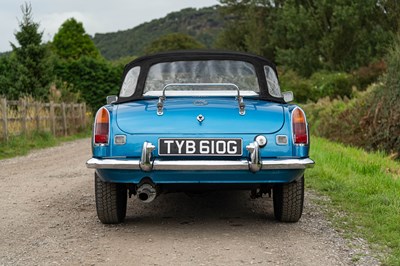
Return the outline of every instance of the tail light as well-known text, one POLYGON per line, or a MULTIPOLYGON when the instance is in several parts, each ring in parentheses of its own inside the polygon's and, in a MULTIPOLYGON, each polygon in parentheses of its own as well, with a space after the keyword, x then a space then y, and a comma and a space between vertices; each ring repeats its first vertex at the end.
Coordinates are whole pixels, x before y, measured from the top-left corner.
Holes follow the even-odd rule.
POLYGON ((108 110, 107 109, 103 107, 97 112, 95 120, 94 131, 94 143, 97 144, 108 144, 109 142, 109 119, 110 119, 108 110))
POLYGON ((304 113, 300 108, 295 108, 292 113, 292 121, 293 139, 295 144, 308 144, 308 131, 305 114, 304 113))

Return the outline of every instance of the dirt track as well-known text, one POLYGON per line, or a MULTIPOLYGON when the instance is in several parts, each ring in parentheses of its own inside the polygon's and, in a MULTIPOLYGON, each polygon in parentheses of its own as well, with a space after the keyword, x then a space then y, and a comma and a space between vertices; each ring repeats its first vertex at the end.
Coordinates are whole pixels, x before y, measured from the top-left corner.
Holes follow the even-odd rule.
POLYGON ((86 169, 85 162, 90 156, 90 140, 84 139, 53 148, 34 152, 27 156, 0 161, 0 265, 247 265, 251 264, 266 265, 373 265, 378 263, 368 253, 362 242, 356 243, 358 248, 349 248, 348 243, 335 232, 324 219, 319 207, 312 203, 313 194, 307 193, 305 211, 301 220, 295 224, 284 224, 274 221, 271 199, 250 200, 247 192, 211 193, 190 198, 185 194, 172 194, 162 195, 152 203, 146 205, 132 198, 128 202, 128 210, 126 223, 116 226, 105 226, 98 221, 95 211, 93 179, 93 170, 86 169))

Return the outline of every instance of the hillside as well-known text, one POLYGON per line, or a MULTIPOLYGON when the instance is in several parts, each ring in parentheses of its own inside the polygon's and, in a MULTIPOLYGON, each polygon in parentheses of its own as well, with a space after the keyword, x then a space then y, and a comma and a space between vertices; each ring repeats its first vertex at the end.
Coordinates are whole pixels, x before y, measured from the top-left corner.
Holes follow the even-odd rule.
POLYGON ((166 34, 178 32, 187 34, 193 37, 198 41, 202 43, 207 47, 211 47, 222 27, 224 22, 218 11, 218 6, 213 6, 199 9, 191 8, 184 9, 169 14, 163 18, 153 20, 139 25, 131 29, 111 33, 95 34, 93 41, 105 58, 112 60, 127 56, 142 55, 145 47, 151 42, 161 36, 166 34))
POLYGON ((0 57, 7 56, 11 54, 11 51, 6 51, 8 52, 0 52, 0 57))

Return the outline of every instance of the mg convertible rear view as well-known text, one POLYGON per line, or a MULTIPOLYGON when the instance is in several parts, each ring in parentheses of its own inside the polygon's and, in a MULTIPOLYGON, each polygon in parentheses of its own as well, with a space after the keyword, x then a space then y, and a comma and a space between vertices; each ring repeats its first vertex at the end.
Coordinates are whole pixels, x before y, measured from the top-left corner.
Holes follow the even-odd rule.
POLYGON ((304 171, 315 164, 309 157, 309 136, 307 120, 304 111, 294 104, 289 104, 293 99, 292 92, 281 92, 275 65, 262 57, 244 53, 213 51, 183 51, 156 54, 139 58, 126 65, 119 95, 107 97, 107 104, 97 111, 93 131, 93 157, 87 161, 87 167, 95 169, 95 187, 97 214, 102 223, 120 223, 125 219, 128 196, 134 196, 146 203, 150 203, 163 193, 180 192, 198 192, 210 190, 249 190, 252 198, 272 194, 275 218, 283 222, 297 222, 302 215, 304 195, 304 171))

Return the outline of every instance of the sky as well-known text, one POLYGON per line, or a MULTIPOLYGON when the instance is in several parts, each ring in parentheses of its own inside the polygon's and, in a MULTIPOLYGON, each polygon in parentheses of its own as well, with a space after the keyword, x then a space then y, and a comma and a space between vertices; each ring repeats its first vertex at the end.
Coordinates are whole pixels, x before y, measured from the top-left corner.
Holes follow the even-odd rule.
POLYGON ((22 19, 21 5, 26 2, 30 2, 32 6, 33 20, 40 24, 40 30, 43 31, 43 41, 50 41, 62 23, 69 18, 73 17, 82 23, 87 33, 93 36, 97 33, 113 32, 132 28, 144 22, 147 22, 153 19, 160 18, 171 12, 190 7, 197 8, 215 5, 219 3, 217 0, 110 0, 32 0, 28 1, 14 0, 0 0, 0 52, 11 51, 10 42, 15 43, 14 33, 19 29, 18 21, 22 19))

